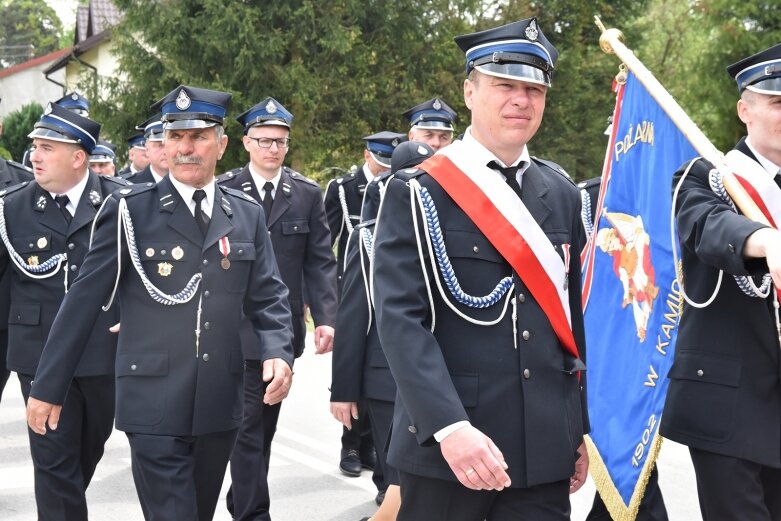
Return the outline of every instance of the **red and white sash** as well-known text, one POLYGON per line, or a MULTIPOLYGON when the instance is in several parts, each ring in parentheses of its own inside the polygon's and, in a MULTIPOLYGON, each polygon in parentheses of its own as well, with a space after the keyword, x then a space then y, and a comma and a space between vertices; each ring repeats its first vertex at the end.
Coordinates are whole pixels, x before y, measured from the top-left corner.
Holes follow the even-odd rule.
POLYGON ((486 166, 475 159, 463 142, 456 141, 419 165, 435 179, 455 202, 470 218, 498 251, 511 265, 544 311, 564 348, 575 357, 579 356, 572 331, 567 282, 567 267, 541 228, 507 183, 486 166))
POLYGON ((737 150, 732 150, 725 155, 726 163, 735 177, 768 220, 772 226, 778 229, 781 224, 781 189, 774 181, 773 176, 766 171, 757 161, 737 150))

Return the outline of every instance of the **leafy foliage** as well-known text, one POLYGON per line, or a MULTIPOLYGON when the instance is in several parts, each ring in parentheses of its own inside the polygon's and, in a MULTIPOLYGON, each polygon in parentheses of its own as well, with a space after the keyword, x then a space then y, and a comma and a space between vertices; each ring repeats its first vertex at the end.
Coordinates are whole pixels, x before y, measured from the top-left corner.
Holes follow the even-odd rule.
POLYGON ((0 0, 0 67, 8 67, 35 57, 44 55, 59 48, 62 25, 54 10, 42 0, 0 0))
POLYGON ((30 145, 30 141, 27 136, 32 130, 35 124, 40 118, 43 112, 43 107, 39 104, 34 102, 24 106, 17 111, 11 113, 3 119, 3 133, 0 137, 0 147, 7 149, 10 153, 12 159, 21 162, 26 148, 30 145))

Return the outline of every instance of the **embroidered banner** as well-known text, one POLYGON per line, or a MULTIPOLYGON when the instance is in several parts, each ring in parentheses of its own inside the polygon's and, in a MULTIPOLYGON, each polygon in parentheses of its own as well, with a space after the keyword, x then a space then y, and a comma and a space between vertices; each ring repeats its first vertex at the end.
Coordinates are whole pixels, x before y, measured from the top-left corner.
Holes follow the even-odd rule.
POLYGON ((677 128, 634 76, 630 74, 625 84, 616 86, 616 102, 613 126, 606 156, 593 234, 583 253, 583 295, 587 352, 589 413, 592 430, 588 439, 592 477, 614 521, 630 521, 634 519, 661 444, 658 427, 668 386, 667 374, 671 365, 683 298, 676 281, 671 249, 670 225, 672 176, 679 166, 698 155, 677 128))

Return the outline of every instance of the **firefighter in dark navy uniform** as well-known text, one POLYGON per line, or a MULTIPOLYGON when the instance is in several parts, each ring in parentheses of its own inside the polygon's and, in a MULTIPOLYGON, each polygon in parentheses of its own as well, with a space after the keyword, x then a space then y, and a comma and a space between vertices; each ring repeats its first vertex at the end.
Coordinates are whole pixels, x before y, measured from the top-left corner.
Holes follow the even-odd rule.
MULTIPOLYGON (((392 422, 396 387, 377 335, 371 300, 370 280, 375 214, 357 226, 350 236, 344 275, 344 285, 339 309, 332 361, 331 412, 345 427, 350 428, 359 410, 358 403, 363 399, 369 414, 374 444, 377 449, 377 464, 381 466, 386 488, 386 492, 374 520, 395 519, 400 503, 398 472, 387 464, 385 447, 392 422)), ((398 145, 392 155, 390 171, 403 176, 403 170, 413 167, 434 153, 433 149, 424 143, 409 141, 398 145)))
MULTIPOLYGON (((681 167, 672 180, 678 191, 675 209, 681 253, 683 287, 692 303, 710 303, 694 307, 689 301, 683 307, 660 432, 664 437, 688 446, 696 475, 700 508, 704 521, 775 521, 781 518, 781 357, 777 289, 781 287, 781 231, 754 221, 735 211, 731 200, 719 189, 720 177, 708 161, 697 159, 681 167)), ((731 167, 749 186, 757 204, 762 203, 779 226, 778 205, 781 175, 781 43, 730 65, 726 70, 738 84, 737 115, 747 128, 747 133, 726 156, 737 165, 731 167)))
POLYGON ((128 165, 118 171, 117 177, 126 177, 131 174, 141 171, 148 166, 149 162, 146 154, 144 132, 136 127, 127 140, 128 150, 128 165))
MULTIPOLYGON (((88 248, 92 223, 104 199, 127 183, 112 177, 99 176, 89 170, 89 155, 96 147, 101 125, 51 102, 29 136, 34 140, 31 159, 34 169, 35 181, 9 188, 3 197, 0 227, 0 271, 11 276, 10 294, 8 368, 18 373, 24 398, 27 402, 40 356, 63 298, 80 272, 88 248)), ((40 520, 88 519, 85 493, 112 429, 114 406, 114 384, 113 375, 116 338, 108 329, 118 321, 118 313, 113 310, 97 317, 86 326, 87 332, 81 346, 85 351, 65 385, 68 393, 63 405, 68 417, 53 436, 44 438, 28 430, 34 467, 36 503, 40 520)))
MULTIPOLYGON (((338 287, 340 292, 348 237, 354 226, 361 221, 365 194, 368 185, 378 176, 390 168, 391 155, 395 147, 405 139, 405 135, 387 131, 383 131, 363 138, 366 144, 364 152, 365 164, 356 172, 351 172, 328 183, 324 197, 325 207, 331 234, 331 242, 336 248, 338 287)), ((361 414, 359 420, 354 423, 352 430, 344 428, 341 440, 340 469, 343 474, 353 477, 359 476, 363 467, 373 469, 373 479, 379 491, 376 501, 381 502, 384 489, 384 481, 379 468, 375 468, 376 454, 372 443, 368 414, 361 414)))
POLYGON ((279 276, 261 206, 243 193, 216 185, 214 170, 228 143, 222 126, 231 94, 187 86, 179 86, 152 108, 162 112, 165 129, 165 150, 172 173, 160 182, 129 186, 108 199, 97 218, 92 246, 54 322, 51 338, 44 349, 28 405, 28 424, 35 433, 48 435, 69 417, 59 406, 68 392, 68 384, 94 320, 114 304, 122 311, 116 359, 116 427, 126 432, 130 445, 133 477, 146 520, 212 520, 229 458, 242 417, 244 360, 255 360, 268 386, 262 400, 269 405, 281 401, 289 391, 293 358, 291 321, 286 289, 279 276), (242 315, 249 319, 260 342, 243 346, 238 333, 242 315))
POLYGON ((526 146, 540 125, 557 53, 533 17, 511 24, 455 38, 466 57, 465 101, 472 115, 463 139, 443 148, 404 179, 393 178, 386 189, 376 226, 372 287, 380 341, 398 389, 387 462, 399 470, 401 486, 399 521, 419 520, 440 521, 508 520, 562 521, 570 519, 569 494, 582 487, 588 468, 583 435, 589 431, 585 398, 585 349, 577 246, 581 244, 580 199, 577 188, 557 164, 531 157, 526 146))
MULTIPOLYGON (((243 143, 251 160, 239 173, 229 172, 217 178, 220 184, 244 192, 262 205, 267 218, 267 225, 281 277, 288 288, 294 331, 293 346, 295 358, 303 354, 306 332, 303 284, 307 289, 310 310, 314 321, 314 343, 317 354, 331 352, 337 304, 336 285, 336 262, 331 248, 330 235, 320 185, 282 164, 290 147, 290 133, 293 117, 280 102, 268 97, 236 118, 244 127, 243 143)), ((228 508, 235 520, 270 520, 269 511, 270 500, 267 480, 271 443, 275 432, 281 404, 267 405, 262 402, 265 384, 261 379, 259 369, 248 363, 245 371, 244 382, 245 391, 244 418, 231 459, 232 484, 227 496, 228 508)), ((242 342, 255 344, 259 341, 250 327, 243 327, 242 342)))
POLYGON ((169 173, 168 162, 165 154, 163 142, 164 132, 161 118, 161 114, 158 113, 147 120, 138 127, 144 131, 145 154, 149 164, 143 169, 139 171, 129 173, 123 177, 134 184, 150 182, 158 183, 169 173))

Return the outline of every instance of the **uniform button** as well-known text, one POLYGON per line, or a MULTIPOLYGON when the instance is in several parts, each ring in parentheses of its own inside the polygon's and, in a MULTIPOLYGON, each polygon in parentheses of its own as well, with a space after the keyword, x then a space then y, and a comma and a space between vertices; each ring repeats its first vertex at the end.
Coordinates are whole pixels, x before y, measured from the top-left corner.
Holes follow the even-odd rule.
POLYGON ((203 294, 204 298, 208 298, 210 297, 210 293, 207 289, 203 294))
POLYGON ((208 353, 204 353, 202 356, 202 358, 204 362, 208 362, 210 358, 208 353))
POLYGON ((702 377, 704 375, 704 371, 702 369, 698 369, 700 370, 697 370, 697 376, 702 377))
POLYGON ((29 243, 28 246, 29 248, 33 248, 35 245, 33 243, 29 243))
POLYGON ((473 252, 475 253, 479 253, 479 247, 475 245, 474 247, 473 245, 473 252))
POLYGON ((410 425, 408 428, 408 431, 413 434, 416 434, 417 432, 417 428, 414 426, 410 425))
POLYGON ((75 248, 75 244, 73 243, 69 243, 68 245, 68 249, 70 250, 74 250, 75 248))
POLYGON ((522 338, 525 340, 529 340, 530 336, 530 332, 528 330, 524 330, 522 333, 522 338))
POLYGON ((526 379, 529 379, 531 375, 529 369, 524 369, 523 373, 523 377, 526 379))
POLYGON ((78 269, 77 264, 76 266, 75 264, 70 266, 71 271, 76 271, 78 269))
POLYGON ((526 300, 525 294, 521 293, 518 297, 518 301, 521 303, 524 303, 526 300))
POLYGON ((294 230, 295 231, 296 231, 300 228, 296 225, 295 224, 293 228, 294 230))
POLYGON ((136 371, 137 370, 137 366, 136 364, 132 364, 130 368, 132 371, 136 371))
POLYGON ((163 249, 161 251, 160 249, 160 254, 162 255, 166 255, 167 251, 168 250, 163 249))
POLYGON ((202 265, 204 266, 208 266, 209 262, 207 259, 205 259, 202 261, 202 265))
POLYGON ((210 328, 210 322, 205 322, 204 324, 204 328, 205 330, 209 330, 210 328))
POLYGON ((731 253, 735 253, 736 250, 734 245, 732 244, 728 244, 728 248, 731 253))
POLYGON ((243 249, 239 249, 237 253, 239 254, 237 255, 242 255, 244 254, 244 250, 243 249))
POLYGON ((269 229, 268 234, 271 235, 271 231, 269 229))

